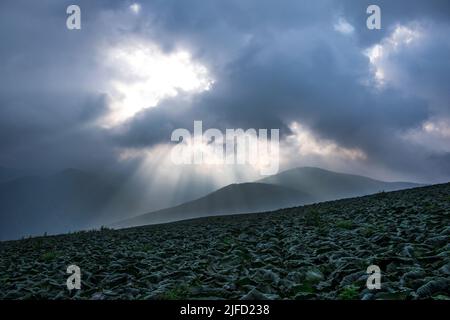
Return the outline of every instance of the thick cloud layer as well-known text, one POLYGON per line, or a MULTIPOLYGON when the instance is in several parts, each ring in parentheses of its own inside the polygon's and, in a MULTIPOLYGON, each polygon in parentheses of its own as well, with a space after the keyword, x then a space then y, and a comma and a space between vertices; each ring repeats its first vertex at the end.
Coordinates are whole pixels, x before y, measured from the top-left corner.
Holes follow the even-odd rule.
POLYGON ((376 1, 382 11, 382 29, 374 31, 366 28, 366 8, 372 1, 244 1, 166 0, 141 2, 131 11, 132 1, 77 1, 82 11, 82 30, 70 31, 65 28, 65 10, 71 1, 49 1, 2 1, 0 13, 0 151, 1 165, 50 171, 70 167, 93 169, 119 168, 124 150, 152 150, 155 146, 170 143, 170 133, 178 127, 192 130, 193 120, 202 120, 205 128, 280 128, 284 168, 300 165, 325 165, 333 169, 365 174, 387 179, 408 179, 429 182, 450 180, 450 94, 448 88, 450 72, 450 16, 450 4, 446 1, 376 1), (123 122, 106 127, 99 124, 117 97, 110 79, 132 82, 127 71, 108 63, 106 56, 110 48, 131 42, 155 44, 167 56, 181 49, 188 51, 193 59, 207 69, 214 81, 210 89, 194 93, 181 90, 160 100, 155 107, 144 108, 123 122), (357 150, 362 157, 345 158, 345 154, 321 154, 304 148, 300 153, 293 140, 300 145, 312 142, 297 140, 299 132, 292 129, 298 123, 320 146, 333 144, 335 150, 357 150), (374 57, 374 47, 383 53, 374 57))

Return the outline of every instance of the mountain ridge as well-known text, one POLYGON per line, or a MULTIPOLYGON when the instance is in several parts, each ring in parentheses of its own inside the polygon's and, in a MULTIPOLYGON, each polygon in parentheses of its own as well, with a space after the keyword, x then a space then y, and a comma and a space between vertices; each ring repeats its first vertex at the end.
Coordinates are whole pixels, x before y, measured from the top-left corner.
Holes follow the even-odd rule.
POLYGON ((243 183, 239 184, 231 184, 210 193, 197 199, 176 206, 163 209, 140 215, 111 224, 115 227, 146 224, 147 219, 154 221, 163 222, 183 220, 203 216, 208 216, 265 211, 278 209, 280 206, 285 207, 293 206, 312 202, 313 200, 310 195, 287 187, 261 183, 243 183))
POLYGON ((275 175, 258 180, 259 182, 268 183, 289 187, 300 191, 309 193, 319 201, 338 200, 336 199, 365 195, 383 191, 392 191, 422 186, 422 184, 407 182, 387 182, 360 175, 337 172, 315 167, 298 167, 281 172, 275 175))
POLYGON ((272 176, 261 179, 251 183, 237 184, 232 184, 212 192, 200 198, 175 206, 139 215, 110 224, 113 227, 126 227, 175 221, 208 216, 227 214, 248 213, 260 211, 266 211, 307 204, 341 199, 367 195, 383 191, 392 191, 422 186, 418 184, 406 182, 385 182, 362 176, 336 172, 314 167, 299 167, 284 171, 272 176), (272 189, 281 192, 291 192, 294 198, 289 201, 281 201, 277 199, 272 199, 272 205, 264 208, 264 204, 251 206, 249 212, 247 207, 229 207, 226 213, 210 205, 209 211, 203 206, 195 206, 201 202, 213 202, 213 197, 220 203, 231 197, 226 194, 226 189, 234 186, 245 185, 247 193, 252 193, 252 201, 268 201, 269 194, 260 195, 255 197, 253 188, 257 188, 260 184, 280 187, 272 189), (297 200, 292 190, 299 192, 297 200), (314 186, 309 189, 306 185, 314 186), (344 185, 345 189, 340 190, 344 185))

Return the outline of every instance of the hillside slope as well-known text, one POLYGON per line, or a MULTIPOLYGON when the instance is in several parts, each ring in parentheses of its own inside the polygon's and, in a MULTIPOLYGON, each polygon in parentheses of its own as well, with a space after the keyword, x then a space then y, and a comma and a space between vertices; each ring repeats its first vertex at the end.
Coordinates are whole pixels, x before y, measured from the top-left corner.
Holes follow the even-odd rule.
POLYGON ((420 186, 419 184, 400 182, 390 183, 376 180, 361 176, 339 173, 311 167, 293 169, 265 178, 254 183, 232 184, 209 194, 199 199, 176 206, 144 214, 109 225, 116 228, 169 222, 194 218, 227 214, 232 214, 268 211, 317 202, 333 200, 371 194, 381 191, 390 191, 420 186))
POLYGON ((181 298, 270 299, 450 299, 450 183, 317 204, 265 213, 204 218, 174 223, 117 230, 105 230, 6 242, 0 242, 0 299, 177 299, 181 298), (66 267, 71 264, 77 264, 82 269, 82 290, 71 294, 66 287, 66 267), (366 289, 367 267, 374 264, 379 266, 382 273, 380 290, 366 289))
POLYGON ((304 203, 312 202, 312 198, 307 194, 296 190, 281 186, 259 183, 243 183, 229 185, 196 200, 185 203, 178 206, 149 213, 125 220, 112 225, 114 227, 125 227, 168 222, 208 216, 266 211, 287 207, 297 206, 304 203))

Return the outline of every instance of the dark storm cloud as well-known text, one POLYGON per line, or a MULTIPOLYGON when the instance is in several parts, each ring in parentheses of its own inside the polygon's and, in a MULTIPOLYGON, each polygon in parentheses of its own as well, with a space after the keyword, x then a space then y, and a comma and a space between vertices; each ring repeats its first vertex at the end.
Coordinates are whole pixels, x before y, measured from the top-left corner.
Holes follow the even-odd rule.
POLYGON ((394 1, 386 0, 342 0, 336 2, 335 7, 337 7, 341 13, 351 24, 355 26, 355 31, 358 40, 361 45, 368 46, 378 41, 388 34, 396 25, 409 23, 410 21, 417 20, 441 21, 448 24, 450 16, 450 2, 445 0, 421 1, 398 0, 394 1), (376 32, 366 29, 366 15, 361 15, 361 12, 366 12, 368 5, 377 5, 381 8, 382 18, 382 29, 376 32))
MULTIPOLYGON (((308 126, 319 137, 330 139, 344 147, 361 149, 367 154, 370 162, 403 172, 421 171, 433 179, 442 174, 430 170, 432 154, 397 138, 398 134, 420 126, 425 120, 448 109, 446 87, 450 64, 446 58, 450 53, 449 42, 445 35, 448 29, 449 1, 443 1, 283 1, 249 1, 162 0, 141 2, 141 13, 134 18, 122 13, 132 1, 79 1, 82 11, 82 32, 68 32, 65 28, 65 9, 70 1, 27 2, 3 1, 0 17, 1 52, 0 104, 2 160, 23 164, 28 154, 46 149, 52 156, 51 167, 91 163, 92 151, 99 145, 95 154, 102 161, 114 161, 116 147, 148 148, 158 143, 167 143, 173 130, 180 127, 191 129, 195 120, 203 120, 205 128, 280 128, 283 136, 290 133, 289 123, 298 121, 308 126), (157 107, 144 110, 121 126, 107 131, 90 124, 107 111, 108 95, 95 87, 99 80, 91 71, 96 69, 95 50, 100 43, 119 43, 132 35, 155 42, 168 52, 179 46, 189 49, 197 60, 209 68, 216 81, 211 90, 195 96, 184 94, 162 101, 157 107), (410 87, 391 86, 383 90, 376 90, 375 83, 368 85, 373 75, 370 63, 363 50, 389 36, 396 24, 407 24, 413 21, 427 22, 433 38, 427 40, 420 51, 411 51, 392 58, 410 87), (369 4, 378 4, 382 9, 382 31, 368 31, 366 27, 366 9, 369 4), (345 18, 354 28, 354 34, 347 35, 336 32, 333 27, 339 18, 345 18), (441 97, 439 104, 432 107, 428 97, 433 96, 436 89, 441 97), (417 79, 417 72, 424 78, 417 79)), ((48 159, 44 155, 36 159, 39 165, 45 165, 48 159)))
MULTIPOLYGON (((104 163, 114 161, 114 154, 103 131, 95 127, 91 124, 107 110, 107 96, 103 93, 95 90, 96 79, 90 71, 96 63, 94 56, 94 45, 99 37, 91 32, 69 32, 66 28, 66 8, 72 1, 2 1, 0 13, 0 58, 1 62, 0 71, 0 163, 13 167, 22 167, 48 171, 56 171, 66 167, 83 167, 92 169, 104 163)), ((95 12, 104 1, 91 1, 83 17, 83 28, 93 23, 90 11, 95 12)))
MULTIPOLYGON (((392 138, 396 132, 419 126, 428 116, 427 103, 413 92, 407 95, 394 88, 378 92, 374 88, 363 85, 362 81, 369 78, 371 74, 368 58, 361 53, 363 49, 356 40, 334 32, 332 27, 340 12, 317 7, 314 15, 322 17, 314 21, 308 19, 305 26, 299 13, 295 24, 289 15, 283 20, 271 19, 272 24, 265 24, 263 19, 255 21, 256 25, 245 23, 238 23, 235 16, 228 18, 226 11, 219 19, 233 34, 236 42, 249 32, 253 32, 251 40, 236 53, 231 49, 234 59, 215 71, 219 76, 216 88, 193 101, 187 111, 176 117, 169 115, 174 110, 184 110, 169 100, 161 104, 160 109, 144 111, 134 120, 127 124, 128 134, 122 136, 131 146, 135 143, 144 146, 153 143, 160 138, 167 141, 173 127, 191 128, 194 119, 205 119, 208 126, 217 128, 232 127, 281 128, 288 132, 286 125, 293 119, 308 124, 321 137, 333 139, 343 146, 360 148, 366 152, 372 161, 386 164, 397 169, 417 169, 418 164, 411 160, 405 165, 403 157, 411 153, 403 143, 392 138), (152 130, 159 121, 173 124, 160 131, 152 130)), ((198 47, 203 48, 203 57, 208 56, 204 52, 228 51, 222 45, 211 40, 210 31, 215 25, 205 31, 197 30, 194 37, 198 47)), ((173 25, 164 27, 171 31, 178 30, 182 34, 193 27, 195 18, 183 16, 180 20, 173 21, 173 25)), ((233 38, 225 34, 224 39, 233 38)), ((364 9, 361 16, 366 17, 364 9)))
POLYGON ((431 160, 431 162, 435 167, 438 172, 444 176, 449 176, 450 174, 450 152, 446 152, 448 153, 435 154, 431 155, 429 159, 427 160, 431 160))

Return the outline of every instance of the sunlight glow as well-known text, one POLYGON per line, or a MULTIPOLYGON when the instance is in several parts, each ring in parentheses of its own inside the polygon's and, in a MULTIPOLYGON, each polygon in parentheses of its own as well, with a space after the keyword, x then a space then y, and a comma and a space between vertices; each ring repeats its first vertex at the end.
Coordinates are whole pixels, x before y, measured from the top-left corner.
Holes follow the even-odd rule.
MULTIPOLYGON (((171 160, 171 153, 173 145, 165 144, 161 144, 147 149, 122 149, 120 152, 120 161, 124 162, 131 161, 139 161, 140 164, 131 179, 137 179, 142 181, 146 181, 143 192, 150 195, 158 195, 158 202, 165 202, 169 206, 180 202, 180 199, 186 201, 184 193, 191 193, 196 189, 193 184, 193 180, 198 183, 197 188, 200 186, 208 186, 198 197, 230 184, 252 181, 260 177, 256 170, 252 170, 251 165, 211 165, 205 164, 197 165, 193 164, 183 165, 176 165, 171 160), (161 192, 168 190, 179 190, 176 192, 161 192)), ((200 147, 202 151, 211 149, 206 144, 200 147)))
POLYGON ((199 93, 210 89, 213 82, 212 78, 205 66, 193 60, 189 52, 184 50, 177 50, 169 53, 163 52, 157 45, 141 42, 135 42, 127 45, 122 44, 109 49, 107 53, 106 61, 112 70, 112 77, 109 84, 109 93, 112 99, 111 112, 103 122, 103 126, 110 127, 132 117, 141 110, 155 106, 163 99, 176 96, 181 92, 199 93))
POLYGON ((440 136, 450 138, 450 124, 449 126, 450 121, 442 120, 438 122, 428 121, 423 124, 423 130, 428 133, 433 133, 440 136))
POLYGON ((138 3, 134 3, 132 4, 131 4, 129 8, 130 8, 131 11, 135 14, 139 14, 139 13, 141 9, 141 5, 138 3))
POLYGON ((388 71, 392 69, 389 65, 389 56, 397 53, 402 49, 406 48, 421 37, 422 33, 418 27, 409 27, 398 25, 390 35, 382 40, 381 42, 365 50, 364 53, 369 59, 373 71, 374 79, 378 87, 382 87, 386 83, 388 75, 388 71))
POLYGON ((336 157, 345 159, 356 160, 358 159, 363 160, 367 159, 366 154, 361 150, 354 148, 347 148, 339 146, 335 142, 328 140, 320 139, 314 136, 314 135, 309 129, 297 122, 293 122, 290 127, 294 135, 287 137, 297 146, 298 154, 302 156, 313 155, 317 155, 327 157, 336 157))
POLYGON ((443 118, 436 119, 430 119, 424 122, 420 127, 412 129, 403 134, 403 138, 409 143, 413 143, 421 146, 427 149, 437 153, 446 153, 450 152, 450 118, 443 118))

